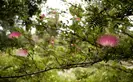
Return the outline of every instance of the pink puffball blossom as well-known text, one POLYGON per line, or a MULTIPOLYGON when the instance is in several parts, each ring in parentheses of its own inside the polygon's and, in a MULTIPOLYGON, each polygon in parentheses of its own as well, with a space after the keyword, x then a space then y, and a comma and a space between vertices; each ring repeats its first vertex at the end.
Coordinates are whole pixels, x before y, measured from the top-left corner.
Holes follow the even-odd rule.
POLYGON ((52 14, 56 14, 57 12, 56 11, 52 11, 52 14))
POLYGON ((79 21, 82 20, 78 17, 74 19, 77 21, 79 21))
POLYGON ((12 32, 11 35, 10 33, 8 37, 11 38, 17 38, 22 35, 20 34, 22 33, 16 32, 12 32))
POLYGON ((45 14, 42 14, 39 18, 42 20, 45 16, 45 14))
POLYGON ((16 52, 17 57, 18 56, 27 57, 28 53, 29 52, 25 49, 18 49, 16 52))
POLYGON ((107 46, 112 47, 116 46, 118 43, 118 38, 117 37, 113 35, 112 35, 107 34, 103 35, 99 37, 98 36, 97 43, 103 46, 107 46))
POLYGON ((52 40, 50 40, 51 45, 54 46, 55 42, 54 39, 52 40))
POLYGON ((50 40, 50 43, 53 47, 55 43, 55 39, 53 35, 50 40))

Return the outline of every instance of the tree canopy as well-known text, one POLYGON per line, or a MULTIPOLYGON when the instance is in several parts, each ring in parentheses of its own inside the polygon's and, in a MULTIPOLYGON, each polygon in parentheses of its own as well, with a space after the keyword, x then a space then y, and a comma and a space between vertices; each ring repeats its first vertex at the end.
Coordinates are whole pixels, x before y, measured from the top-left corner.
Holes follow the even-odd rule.
POLYGON ((0 34, 0 81, 3 82, 132 82, 133 78, 133 71, 131 66, 133 65, 133 34, 131 29, 133 25, 131 17, 133 14, 133 1, 131 0, 82 0, 85 4, 76 4, 68 3, 67 0, 63 2, 70 5, 69 11, 72 16, 71 20, 67 20, 68 24, 72 20, 72 24, 68 25, 59 19, 62 14, 67 12, 62 12, 57 9, 53 9, 49 8, 48 15, 41 14, 41 10, 40 5, 47 2, 44 0, 0 0, 0 23, 1 27, 0 34), (34 33, 32 33, 32 29, 36 29, 34 33))

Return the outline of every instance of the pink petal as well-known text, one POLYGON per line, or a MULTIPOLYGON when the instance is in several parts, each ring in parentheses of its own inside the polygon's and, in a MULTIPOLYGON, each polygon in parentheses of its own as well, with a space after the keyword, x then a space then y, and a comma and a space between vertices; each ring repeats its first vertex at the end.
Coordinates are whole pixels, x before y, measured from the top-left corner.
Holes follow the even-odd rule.
POLYGON ((54 44, 54 41, 51 41, 51 44, 54 44))
POLYGON ((40 17, 40 19, 43 19, 45 16, 45 14, 42 14, 40 17))
POLYGON ((22 33, 16 32, 12 32, 11 35, 10 33, 8 37, 11 38, 17 38, 22 35, 20 34, 22 33))
POLYGON ((116 46, 118 43, 118 38, 117 37, 113 35, 106 34, 101 36, 97 39, 97 43, 103 46, 107 46, 112 47, 116 46))
POLYGON ((29 52, 25 49, 19 49, 16 51, 16 55, 20 56, 27 57, 28 53, 29 52))
POLYGON ((53 40, 52 40, 49 42, 53 45, 51 46, 54 46, 55 41, 53 40))
POLYGON ((52 11, 52 14, 56 14, 57 12, 56 11, 52 11))
POLYGON ((79 17, 74 19, 77 21, 80 21, 81 19, 79 17))

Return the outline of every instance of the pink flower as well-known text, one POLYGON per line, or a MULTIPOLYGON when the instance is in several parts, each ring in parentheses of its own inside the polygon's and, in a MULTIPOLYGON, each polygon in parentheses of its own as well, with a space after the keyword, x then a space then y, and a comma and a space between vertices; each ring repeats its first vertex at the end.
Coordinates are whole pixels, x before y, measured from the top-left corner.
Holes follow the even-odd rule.
POLYGON ((50 43, 53 47, 55 43, 54 39, 52 40, 50 40, 50 43))
POLYGON ((51 44, 54 44, 54 40, 53 41, 52 39, 51 44))
POLYGON ((22 35, 20 34, 22 33, 16 32, 12 32, 11 35, 10 33, 8 37, 11 38, 17 38, 22 35))
POLYGON ((20 56, 27 57, 28 53, 29 52, 25 49, 19 49, 16 51, 16 55, 20 56))
POLYGON ((116 46, 118 43, 118 38, 117 37, 113 35, 106 34, 101 36, 97 39, 97 43, 103 46, 107 46, 112 47, 116 46))
POLYGON ((56 14, 57 12, 56 11, 52 11, 52 14, 56 14))
POLYGON ((51 43, 53 47, 55 43, 55 39, 54 36, 51 36, 50 43, 50 45, 51 43))
POLYGON ((38 18, 43 19, 45 16, 45 14, 43 14, 38 18))
POLYGON ((78 17, 74 19, 77 21, 79 21, 82 20, 78 17))

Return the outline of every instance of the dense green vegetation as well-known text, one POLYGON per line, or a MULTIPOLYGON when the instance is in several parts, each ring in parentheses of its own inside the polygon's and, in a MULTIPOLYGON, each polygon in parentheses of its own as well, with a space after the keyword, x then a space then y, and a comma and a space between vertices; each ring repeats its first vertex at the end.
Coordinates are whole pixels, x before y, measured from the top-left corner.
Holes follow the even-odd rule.
POLYGON ((49 16, 41 14, 41 11, 39 7, 40 4, 45 4, 46 1, 42 0, 0 0, 0 24, 2 28, 0 31, 0 82, 132 82, 133 78, 133 71, 131 67, 133 64, 133 33, 130 29, 133 25, 132 20, 129 16, 133 16, 133 1, 131 0, 87 0, 84 1, 85 6, 78 4, 70 4, 65 1, 63 2, 70 5, 69 10, 73 18, 71 19, 72 23, 71 25, 66 24, 59 20, 59 16, 66 12, 61 12, 56 9, 49 9, 49 16), (33 35, 32 30, 33 28, 37 30, 35 32, 33 35), (36 18, 33 21, 32 18, 36 18))

